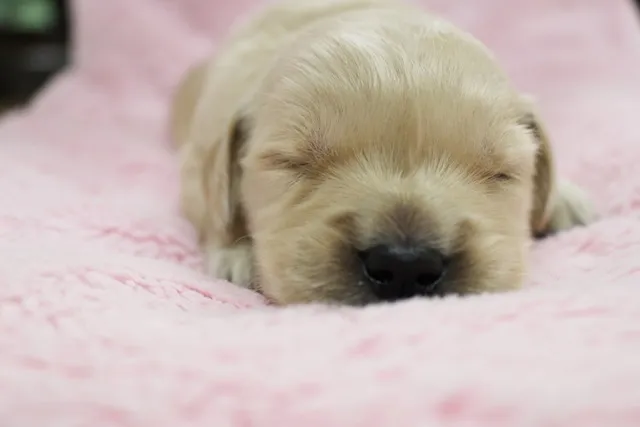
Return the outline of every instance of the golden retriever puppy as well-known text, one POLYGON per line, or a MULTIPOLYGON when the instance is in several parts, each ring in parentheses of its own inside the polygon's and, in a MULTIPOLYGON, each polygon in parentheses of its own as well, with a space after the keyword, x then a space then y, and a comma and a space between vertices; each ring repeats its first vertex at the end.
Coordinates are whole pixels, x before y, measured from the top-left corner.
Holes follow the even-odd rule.
POLYGON ((469 34, 410 5, 384 0, 290 0, 270 5, 235 31, 212 60, 193 67, 178 89, 173 108, 172 129, 181 157, 182 201, 184 213, 198 231, 206 258, 206 267, 212 276, 255 288, 278 304, 318 302, 356 305, 415 297, 517 289, 523 281, 531 238, 589 222, 594 214, 584 195, 569 183, 557 183, 547 134, 531 103, 511 85, 488 50, 469 34))

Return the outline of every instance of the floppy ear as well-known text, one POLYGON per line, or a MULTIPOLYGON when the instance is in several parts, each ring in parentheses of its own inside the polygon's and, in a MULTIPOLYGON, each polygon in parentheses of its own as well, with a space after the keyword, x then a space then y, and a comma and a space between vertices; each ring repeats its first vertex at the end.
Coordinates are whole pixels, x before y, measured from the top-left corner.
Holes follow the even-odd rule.
POLYGON ((587 197, 580 188, 569 182, 557 178, 552 152, 552 148, 547 132, 537 114, 530 110, 521 118, 521 124, 527 128, 538 143, 537 155, 535 165, 533 204, 530 219, 530 225, 533 236, 541 237, 577 226, 587 224, 595 219, 595 213, 587 197))
POLYGON ((207 64, 195 67, 188 73, 179 90, 174 101, 173 126, 173 134, 180 148, 182 196, 181 204, 185 215, 195 227, 201 241, 219 247, 224 247, 232 244, 238 239, 246 235, 244 216, 240 203, 239 186, 241 171, 239 160, 244 143, 248 135, 248 119, 240 112, 234 111, 232 106, 226 105, 217 97, 209 95, 207 72, 207 64))
POLYGON ((241 151, 247 136, 247 119, 241 116, 233 118, 217 135, 211 135, 211 142, 203 146, 192 141, 183 148, 182 158, 183 206, 185 214, 197 229, 201 241, 205 240, 220 247, 231 245, 238 239, 246 235, 244 215, 241 205, 240 190, 241 168, 239 162, 241 151))
POLYGON ((536 153, 532 211, 531 209, 530 224, 533 236, 544 234, 547 226, 552 209, 555 189, 555 172, 552 154, 549 140, 546 132, 536 114, 532 112, 527 112, 521 119, 521 123, 531 134, 535 138, 538 147, 536 153))

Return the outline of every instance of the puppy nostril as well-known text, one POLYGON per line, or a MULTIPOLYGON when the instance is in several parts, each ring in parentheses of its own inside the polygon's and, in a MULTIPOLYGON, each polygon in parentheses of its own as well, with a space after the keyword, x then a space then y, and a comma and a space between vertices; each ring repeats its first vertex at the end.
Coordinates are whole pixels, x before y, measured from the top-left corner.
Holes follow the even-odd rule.
POLYGON ((360 252, 364 275, 368 281, 373 292, 380 298, 386 300, 393 300, 412 297, 419 294, 425 294, 434 291, 445 272, 445 262, 441 253, 431 248, 379 245, 364 251, 360 252))

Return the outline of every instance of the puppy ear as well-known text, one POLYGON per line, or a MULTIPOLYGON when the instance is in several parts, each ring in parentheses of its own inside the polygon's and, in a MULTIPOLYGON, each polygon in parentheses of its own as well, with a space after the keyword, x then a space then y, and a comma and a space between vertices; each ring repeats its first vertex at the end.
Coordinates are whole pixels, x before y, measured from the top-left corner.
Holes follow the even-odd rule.
POLYGON ((521 123, 537 141, 538 147, 535 165, 533 204, 530 219, 532 234, 536 237, 541 237, 576 226, 585 225, 593 221, 596 217, 593 209, 586 195, 574 184, 564 181, 559 181, 556 174, 551 144, 547 132, 537 114, 531 109, 521 117, 521 123))
POLYGON ((242 172, 240 161, 244 151, 245 143, 249 137, 250 127, 249 118, 242 113, 237 113, 230 123, 226 133, 214 149, 210 150, 205 167, 205 192, 210 199, 209 204, 211 210, 209 214, 217 225, 217 229, 212 229, 222 244, 229 245, 239 238, 246 236, 246 230, 244 213, 241 202, 240 187, 242 172))
POLYGON ((194 67, 189 71, 175 94, 172 116, 172 133, 178 147, 181 161, 181 203, 184 214, 195 227, 201 242, 210 246, 223 247, 230 245, 238 239, 245 236, 244 216, 240 204, 239 183, 241 175, 239 160, 249 129, 249 121, 243 112, 221 99, 221 91, 216 80, 214 64, 210 62, 205 62, 194 67))
POLYGON ((533 191, 533 201, 530 219, 530 224, 533 235, 537 236, 545 233, 545 229, 548 224, 554 196, 555 188, 555 171, 550 143, 546 131, 537 116, 534 112, 529 111, 522 116, 519 123, 528 130, 536 141, 537 145, 537 149, 535 163, 534 186, 533 191))
POLYGON ((240 181, 242 173, 240 163, 245 143, 249 135, 250 120, 236 102, 234 88, 221 87, 213 62, 206 62, 191 69, 183 81, 175 96, 172 117, 172 133, 179 151, 180 162, 181 204, 183 213, 196 230, 205 256, 205 269, 212 276, 246 286, 251 284, 253 276, 252 242, 247 237, 245 217, 240 198, 240 181))
POLYGON ((183 167, 183 183, 190 182, 189 189, 183 188, 183 204, 185 212, 197 229, 201 240, 222 248, 231 245, 238 239, 246 236, 245 220, 240 197, 240 183, 242 172, 240 164, 244 144, 248 137, 249 119, 240 113, 229 121, 228 125, 216 134, 212 132, 210 141, 202 145, 202 140, 192 134, 192 143, 186 146, 183 167), (185 175, 196 174, 185 180, 185 175))

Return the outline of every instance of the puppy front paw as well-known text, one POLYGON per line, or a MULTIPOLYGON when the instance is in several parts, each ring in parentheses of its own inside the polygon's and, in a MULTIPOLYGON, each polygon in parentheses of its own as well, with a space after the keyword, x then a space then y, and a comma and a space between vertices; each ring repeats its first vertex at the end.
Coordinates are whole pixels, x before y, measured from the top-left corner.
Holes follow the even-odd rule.
POLYGON ((205 270, 207 274, 215 278, 228 281, 247 288, 251 288, 253 280, 253 274, 254 270, 252 245, 250 241, 243 241, 227 247, 212 246, 207 246, 205 250, 205 270))
POLYGON ((548 233, 555 233, 561 231, 567 230, 574 227, 588 225, 597 219, 597 215, 594 207, 585 192, 573 183, 566 181, 559 181, 558 186, 555 204, 549 220, 548 229, 548 233))

